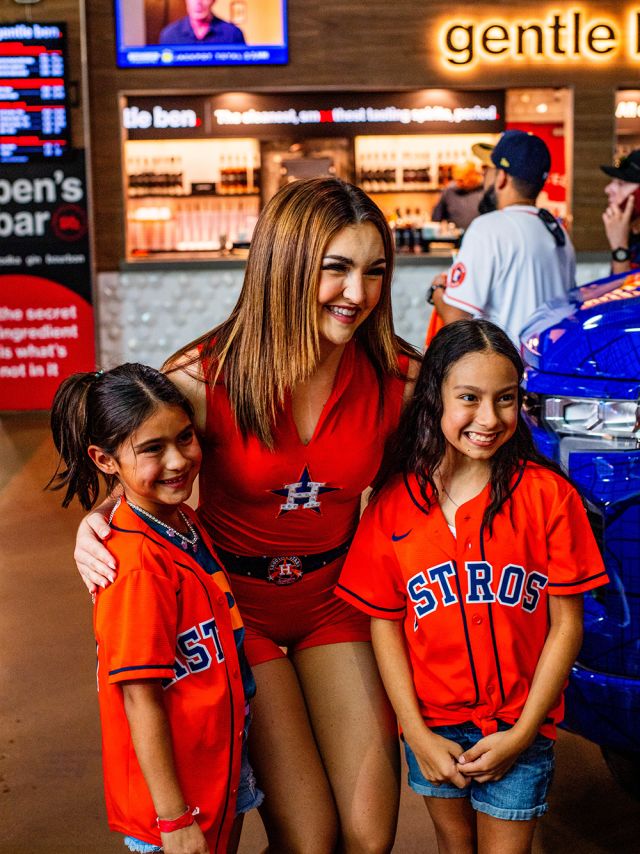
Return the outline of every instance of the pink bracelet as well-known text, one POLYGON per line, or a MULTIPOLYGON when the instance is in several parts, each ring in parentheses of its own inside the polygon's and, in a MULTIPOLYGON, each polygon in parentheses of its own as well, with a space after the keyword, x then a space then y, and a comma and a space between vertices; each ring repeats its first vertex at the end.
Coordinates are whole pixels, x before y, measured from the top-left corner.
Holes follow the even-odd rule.
POLYGON ((161 819, 157 816, 156 822, 161 833, 168 833, 191 826, 194 822, 196 817, 200 812, 199 808, 195 807, 191 812, 190 806, 187 806, 185 812, 176 819, 169 820, 161 819))

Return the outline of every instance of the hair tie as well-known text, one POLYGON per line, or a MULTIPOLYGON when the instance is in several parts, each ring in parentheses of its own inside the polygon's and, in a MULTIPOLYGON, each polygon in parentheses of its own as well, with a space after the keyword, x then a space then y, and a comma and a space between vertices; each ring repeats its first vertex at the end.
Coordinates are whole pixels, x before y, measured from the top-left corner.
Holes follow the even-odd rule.
POLYGON ((102 368, 94 373, 94 378, 98 378, 104 374, 104 370, 102 368))

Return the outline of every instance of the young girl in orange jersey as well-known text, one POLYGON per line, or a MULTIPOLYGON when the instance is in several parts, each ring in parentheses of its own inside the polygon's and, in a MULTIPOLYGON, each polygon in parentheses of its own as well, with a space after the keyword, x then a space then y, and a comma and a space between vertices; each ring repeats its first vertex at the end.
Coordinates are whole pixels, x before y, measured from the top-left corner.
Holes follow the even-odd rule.
POLYGON ((108 372, 76 374, 63 382, 54 398, 51 419, 54 440, 61 459, 52 483, 65 490, 64 507, 76 496, 86 510, 93 506, 98 496, 101 472, 110 491, 119 481, 123 492, 111 516, 110 550, 117 556, 120 569, 116 583, 94 596, 94 628, 98 651, 98 686, 101 714, 106 804, 111 830, 123 832, 128 849, 144 853, 163 850, 167 854, 224 854, 237 848, 242 813, 259 804, 261 797, 243 752, 248 699, 256 689, 242 650, 243 628, 226 577, 208 538, 185 503, 200 468, 201 450, 193 428, 191 406, 165 375, 143 365, 127 364, 108 372))
POLYGON ((440 852, 521 854, 530 851, 536 821, 547 809, 546 796, 553 769, 553 741, 562 713, 562 691, 582 638, 582 593, 608 581, 579 496, 558 467, 537 452, 521 412, 523 364, 507 335, 490 322, 465 320, 447 326, 437 334, 426 353, 413 398, 400 422, 341 574, 337 593, 372 617, 372 636, 378 666, 403 731, 411 787, 424 797, 435 826, 440 852))

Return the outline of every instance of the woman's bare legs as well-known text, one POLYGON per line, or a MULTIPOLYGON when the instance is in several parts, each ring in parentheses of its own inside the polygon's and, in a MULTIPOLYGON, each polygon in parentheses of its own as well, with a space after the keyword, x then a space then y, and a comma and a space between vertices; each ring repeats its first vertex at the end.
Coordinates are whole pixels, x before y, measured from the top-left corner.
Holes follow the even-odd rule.
POLYGON ((296 653, 294 661, 303 690, 313 730, 332 790, 338 813, 340 832, 338 851, 348 854, 380 854, 391 851, 396 832, 399 797, 399 757, 397 724, 383 688, 370 643, 358 642, 313 647, 296 653))
POLYGON ((260 811, 269 841, 268 851, 274 854, 331 854, 335 849, 338 831, 336 810, 331 791, 310 725, 301 687, 292 663, 286 659, 277 659, 252 667, 258 690, 252 705, 252 720, 249 739, 251 763, 260 786, 266 794, 260 811))
POLYGON ((349 854, 376 854, 390 851, 395 837, 399 796, 397 728, 378 675, 370 643, 345 643, 311 648, 295 654, 293 664, 283 658, 254 667, 257 691, 250 734, 251 761, 266 797, 261 812, 273 854, 332 854, 335 850, 349 854))

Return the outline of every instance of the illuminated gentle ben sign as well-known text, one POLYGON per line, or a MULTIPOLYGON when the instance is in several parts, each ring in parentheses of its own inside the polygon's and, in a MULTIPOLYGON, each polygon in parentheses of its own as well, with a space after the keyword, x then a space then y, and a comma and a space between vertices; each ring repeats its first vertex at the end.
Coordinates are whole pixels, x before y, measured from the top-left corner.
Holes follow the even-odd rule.
MULTIPOLYGON (((529 60, 538 58, 547 60, 606 59, 617 53, 620 47, 620 27, 612 20, 591 19, 582 11, 573 10, 562 12, 551 12, 544 19, 498 23, 493 21, 468 22, 444 25, 439 33, 444 63, 450 67, 466 68, 480 60, 529 60)), ((630 41, 637 55, 640 51, 640 12, 629 18, 630 41)))

